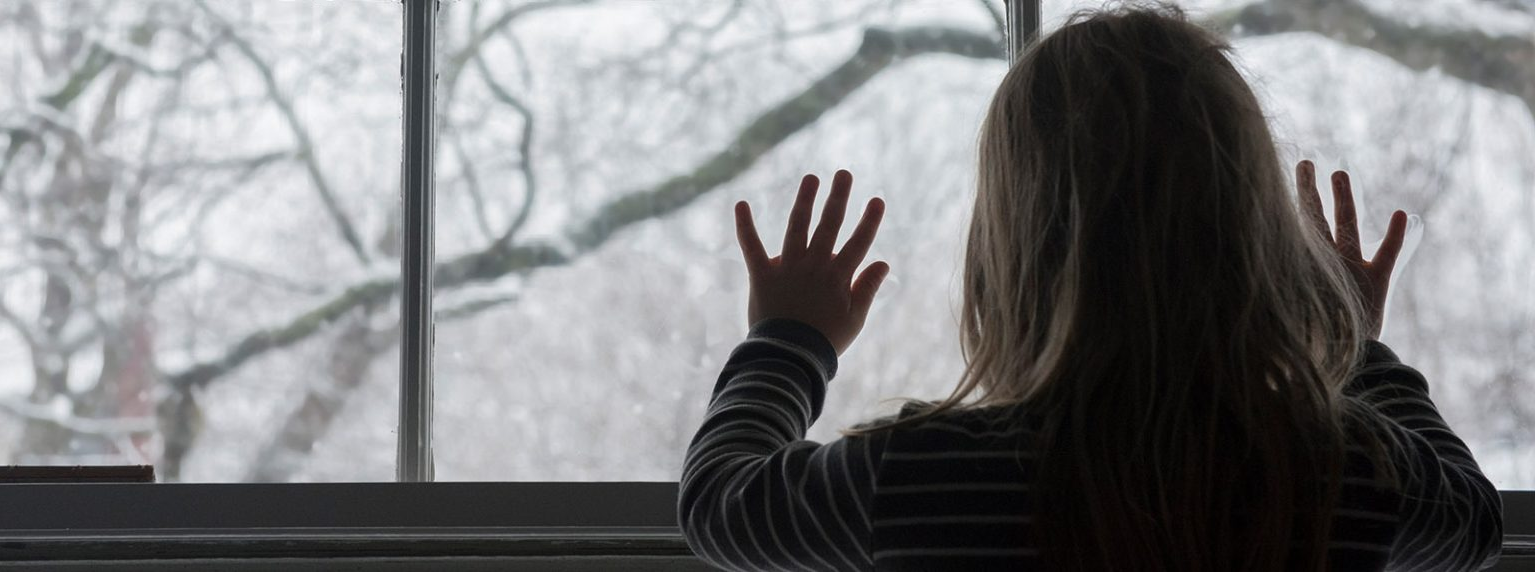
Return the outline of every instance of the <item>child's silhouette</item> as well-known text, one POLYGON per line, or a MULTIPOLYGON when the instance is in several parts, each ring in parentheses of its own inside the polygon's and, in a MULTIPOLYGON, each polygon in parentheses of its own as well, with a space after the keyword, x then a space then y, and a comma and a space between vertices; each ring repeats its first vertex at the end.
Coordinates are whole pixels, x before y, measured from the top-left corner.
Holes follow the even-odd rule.
POLYGON ((873 198, 842 251, 833 252, 852 185, 851 173, 836 173, 819 224, 810 228, 818 179, 806 175, 792 209, 780 256, 768 256, 745 203, 736 205, 738 236, 751 280, 750 335, 730 357, 684 465, 679 520, 696 554, 717 565, 747 569, 997 569, 1176 570, 1461 569, 1490 563, 1499 553, 1502 523, 1499 495, 1429 400, 1426 381, 1377 340, 1391 271, 1403 242, 1406 214, 1394 212, 1383 244, 1370 261, 1362 257, 1350 181, 1342 171, 1332 174, 1336 225, 1326 223, 1309 161, 1297 166, 1293 181, 1279 163, 1259 102, 1224 54, 1229 47, 1170 8, 1121 10, 1085 15, 1038 42, 1013 66, 998 89, 981 132, 977 194, 965 260, 961 333, 967 368, 954 393, 938 403, 916 403, 825 445, 802 440, 817 416, 839 356, 856 338, 888 265, 879 261, 858 272, 878 229, 884 204, 873 198))

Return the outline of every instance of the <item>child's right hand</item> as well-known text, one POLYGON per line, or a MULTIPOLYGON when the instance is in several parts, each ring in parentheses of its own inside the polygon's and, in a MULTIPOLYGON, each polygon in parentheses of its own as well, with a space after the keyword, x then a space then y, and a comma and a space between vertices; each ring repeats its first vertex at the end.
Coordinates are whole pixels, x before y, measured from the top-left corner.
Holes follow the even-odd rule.
POLYGON ((1371 340, 1379 337, 1383 320, 1390 277, 1404 242, 1407 224, 1407 214, 1401 210, 1395 211, 1390 220, 1386 236, 1371 261, 1364 260, 1361 250, 1357 216, 1348 174, 1343 171, 1335 171, 1332 177, 1335 217, 1335 231, 1331 233, 1323 211, 1315 180, 1315 166, 1309 161, 1302 160, 1296 167, 1297 189, 1304 218, 1309 222, 1324 240, 1333 245, 1357 283, 1367 314, 1365 333, 1371 340))
POLYGON ((749 206, 743 200, 735 206, 737 236, 749 273, 750 291, 748 314, 749 326, 769 317, 800 320, 820 331, 841 356, 861 331, 877 290, 889 271, 888 263, 878 261, 857 272, 875 239, 884 209, 883 200, 871 199, 851 236, 839 252, 833 252, 843 220, 852 184, 852 174, 842 169, 836 174, 819 223, 808 239, 818 181, 812 174, 804 177, 790 214, 781 255, 769 258, 757 232, 749 206))

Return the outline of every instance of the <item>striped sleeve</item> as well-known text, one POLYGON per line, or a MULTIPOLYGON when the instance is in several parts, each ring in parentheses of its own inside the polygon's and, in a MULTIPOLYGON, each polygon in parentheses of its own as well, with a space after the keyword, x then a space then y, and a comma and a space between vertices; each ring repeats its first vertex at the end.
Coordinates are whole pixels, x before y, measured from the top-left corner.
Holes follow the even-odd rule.
POLYGON ((679 524, 691 548, 702 559, 721 568, 737 570, 870 570, 870 510, 877 463, 884 446, 884 436, 845 437, 824 445, 803 438, 820 413, 828 382, 835 373, 837 355, 828 341, 814 328, 794 320, 770 319, 753 326, 748 338, 733 351, 718 380, 705 418, 688 449, 681 480, 678 507, 679 524))
POLYGON ((1417 371, 1401 363, 1388 346, 1372 341, 1366 349, 1367 361, 1359 376, 1346 389, 1346 393, 1366 403, 1387 418, 1399 442, 1396 461, 1403 485, 1403 498, 1399 511, 1402 524, 1393 543, 1388 568, 1394 570, 1474 570, 1494 565, 1500 555, 1502 538, 1502 503, 1497 490, 1483 474, 1465 443, 1450 429, 1429 397, 1427 380, 1417 371))

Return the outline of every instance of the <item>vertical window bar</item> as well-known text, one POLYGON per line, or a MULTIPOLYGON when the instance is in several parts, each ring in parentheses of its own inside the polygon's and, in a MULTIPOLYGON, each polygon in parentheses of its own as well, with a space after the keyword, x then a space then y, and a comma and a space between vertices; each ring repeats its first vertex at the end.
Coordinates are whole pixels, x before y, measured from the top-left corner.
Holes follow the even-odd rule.
POLYGON ((1040 31, 1041 21, 1041 0, 1005 0, 1007 14, 1006 21, 1008 32, 1008 46, 1009 62, 1016 60, 1040 31))
POLYGON ((433 49, 437 0, 402 0, 404 11, 404 52, 402 61, 403 99, 403 129, 402 200, 404 222, 403 237, 401 312, 402 327, 400 403, 397 460, 397 480, 403 482, 425 482, 433 480, 433 460, 431 451, 433 326, 432 313, 434 238, 433 136, 435 116, 433 106, 434 72, 433 49))

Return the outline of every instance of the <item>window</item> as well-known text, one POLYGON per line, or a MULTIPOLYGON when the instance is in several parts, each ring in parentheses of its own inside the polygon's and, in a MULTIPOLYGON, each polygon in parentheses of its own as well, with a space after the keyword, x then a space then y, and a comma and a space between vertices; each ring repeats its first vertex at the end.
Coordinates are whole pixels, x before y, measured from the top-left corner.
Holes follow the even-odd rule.
MULTIPOLYGON (((399 533, 411 541, 496 529, 475 539, 525 539, 533 527, 593 527, 592 554, 687 554, 670 525, 673 488, 672 481, 720 364, 744 330, 745 283, 726 215, 733 199, 750 199, 763 229, 781 228, 798 175, 851 168, 856 199, 880 195, 891 204, 874 257, 894 266, 862 340, 849 354, 811 439, 833 439, 837 428, 892 410, 883 397, 943 395, 960 371, 951 297, 970 200, 976 129, 1006 62, 1003 2, 944 0, 669 0, 661 2, 406 0, 289 1, 78 0, 0 3, 0 133, 0 302, 0 463, 155 463, 166 481, 354 481, 343 484, 0 489, 0 506, 31 507, 21 528, 61 531, 87 526, 172 538, 189 525, 231 537, 276 530, 236 555, 282 555, 295 535, 399 533), (411 177, 423 150, 431 155, 435 202, 435 369, 416 378, 398 348, 429 330, 401 321, 401 284, 421 275, 401 266, 415 242, 402 193, 429 196, 411 177), (601 481, 593 483, 386 483, 396 471, 403 377, 424 382, 412 420, 431 420, 436 480, 601 481), (400 76, 421 70, 426 55, 436 71, 434 113, 415 109, 400 76), (429 7, 437 6, 430 53, 400 39, 429 7), (430 117, 432 138, 400 135, 430 117), (82 510, 42 514, 55 498, 82 510), (605 534, 644 542, 605 549, 605 534)), ((1274 13, 1287 3, 1189 3, 1196 17, 1236 32, 1237 54, 1271 105, 1289 159, 1303 154, 1354 171, 1373 222, 1399 203, 1424 217, 1428 233, 1399 285, 1388 340, 1436 383, 1436 397, 1502 488, 1531 488, 1531 98, 1529 66, 1477 76, 1447 59, 1438 70, 1318 20, 1274 13), (1477 275, 1479 289, 1453 279, 1477 275)), ((1427 19, 1530 57, 1529 4, 1444 0, 1414 13, 1359 0, 1379 36, 1394 22, 1439 41, 1427 19)), ((1529 546, 1529 492, 1512 492, 1510 529, 1529 546)), ((1046 2, 1048 29, 1077 4, 1046 2)), ((547 530, 549 556, 577 546, 547 530)), ((463 544, 443 543, 440 554, 462 555, 463 544)), ((1013 16, 1041 6, 1014 0, 1013 16)))
MULTIPOLYGON (((751 199, 767 225, 780 224, 800 172, 853 168, 859 194, 896 201, 877 252, 897 268, 879 302, 903 312, 877 311, 865 342, 853 351, 816 438, 877 412, 881 396, 938 394, 953 380, 959 362, 913 363, 892 340, 902 331, 930 331, 927 343, 956 355, 954 336, 924 324, 952 324, 948 293, 969 203, 973 142, 984 104, 1005 68, 999 6, 930 1, 566 3, 491 0, 441 3, 436 32, 437 318, 434 447, 442 480, 671 480, 720 361, 743 330, 744 281, 724 214, 735 197, 751 199), (621 197, 643 197, 670 184, 688 196, 679 202, 642 198, 633 214, 605 212, 621 197), (510 252, 543 252, 557 252, 559 260, 470 266, 510 252), (806 110, 784 103, 809 92, 806 110), (899 35, 904 47, 887 47, 879 40, 899 35)), ((5 283, 8 319, 0 366, 11 372, 0 423, 50 427, 68 446, 4 445, 3 460, 26 463, 155 463, 163 481, 386 481, 396 465, 400 323, 398 288, 402 227, 398 189, 400 5, 384 2, 139 2, 6 7, 6 22, 18 32, 5 41, 16 115, 34 108, 49 80, 38 68, 75 33, 117 48, 143 22, 173 29, 114 61, 67 111, 88 122, 104 106, 123 127, 85 153, 106 162, 152 130, 177 145, 150 158, 186 170, 185 181, 148 180, 149 207, 198 222, 154 219, 143 249, 177 247, 188 269, 152 285, 126 285, 153 312, 149 344, 123 350, 160 373, 127 407, 89 405, 89 393, 123 393, 131 385, 94 381, 94 356, 126 334, 99 335, 79 350, 27 352, 20 338, 40 328, 46 278, 17 224, 3 255, 17 256, 5 283), (62 363, 87 394, 49 393, 34 363, 62 363), (143 64, 120 102, 106 99, 107 75, 143 64), (100 442, 77 429, 127 432, 132 447, 100 442), (160 95, 171 88, 190 94, 186 103, 160 95)), ((115 332, 140 306, 77 298, 71 328, 115 332)), ((9 183, 44 191, 47 158, 20 155, 9 183)), ((131 168, 108 171, 112 188, 134 188, 131 168)), ((88 227, 69 229, 71 241, 90 243, 88 227)), ((8 222, 29 216, 19 206, 2 212, 8 222)), ((58 154, 61 145, 26 149, 58 154)))
POLYGON ((293 2, 96 0, 75 2, 8 2, 0 7, 0 128, 5 152, 0 167, 0 418, 0 464, 154 464, 162 481, 392 480, 393 417, 340 426, 334 411, 371 408, 393 415, 395 398, 369 381, 397 379, 398 303, 389 281, 399 274, 400 101, 401 5, 393 1, 293 2), (317 456, 368 460, 346 475, 322 475, 308 467, 317 456), (377 436, 352 438, 344 448, 331 448, 327 435, 377 436))
POLYGON ((884 396, 940 394, 952 385, 960 366, 949 295, 969 211, 975 136, 987 102, 1006 68, 999 27, 983 3, 795 0, 728 2, 709 0, 555 6, 535 12, 514 1, 444 2, 439 24, 438 252, 444 261, 478 256, 509 234, 511 248, 553 248, 558 259, 495 267, 466 285, 441 276, 437 285, 436 421, 434 450, 440 480, 673 480, 679 474, 684 450, 700 420, 720 364, 745 331, 746 283, 728 213, 735 199, 750 200, 764 230, 782 227, 800 175, 849 168, 855 175, 855 201, 882 195, 891 206, 874 253, 895 267, 859 344, 849 352, 813 437, 824 439, 877 411, 884 396), (901 37, 905 47, 879 43, 888 35, 901 37))

